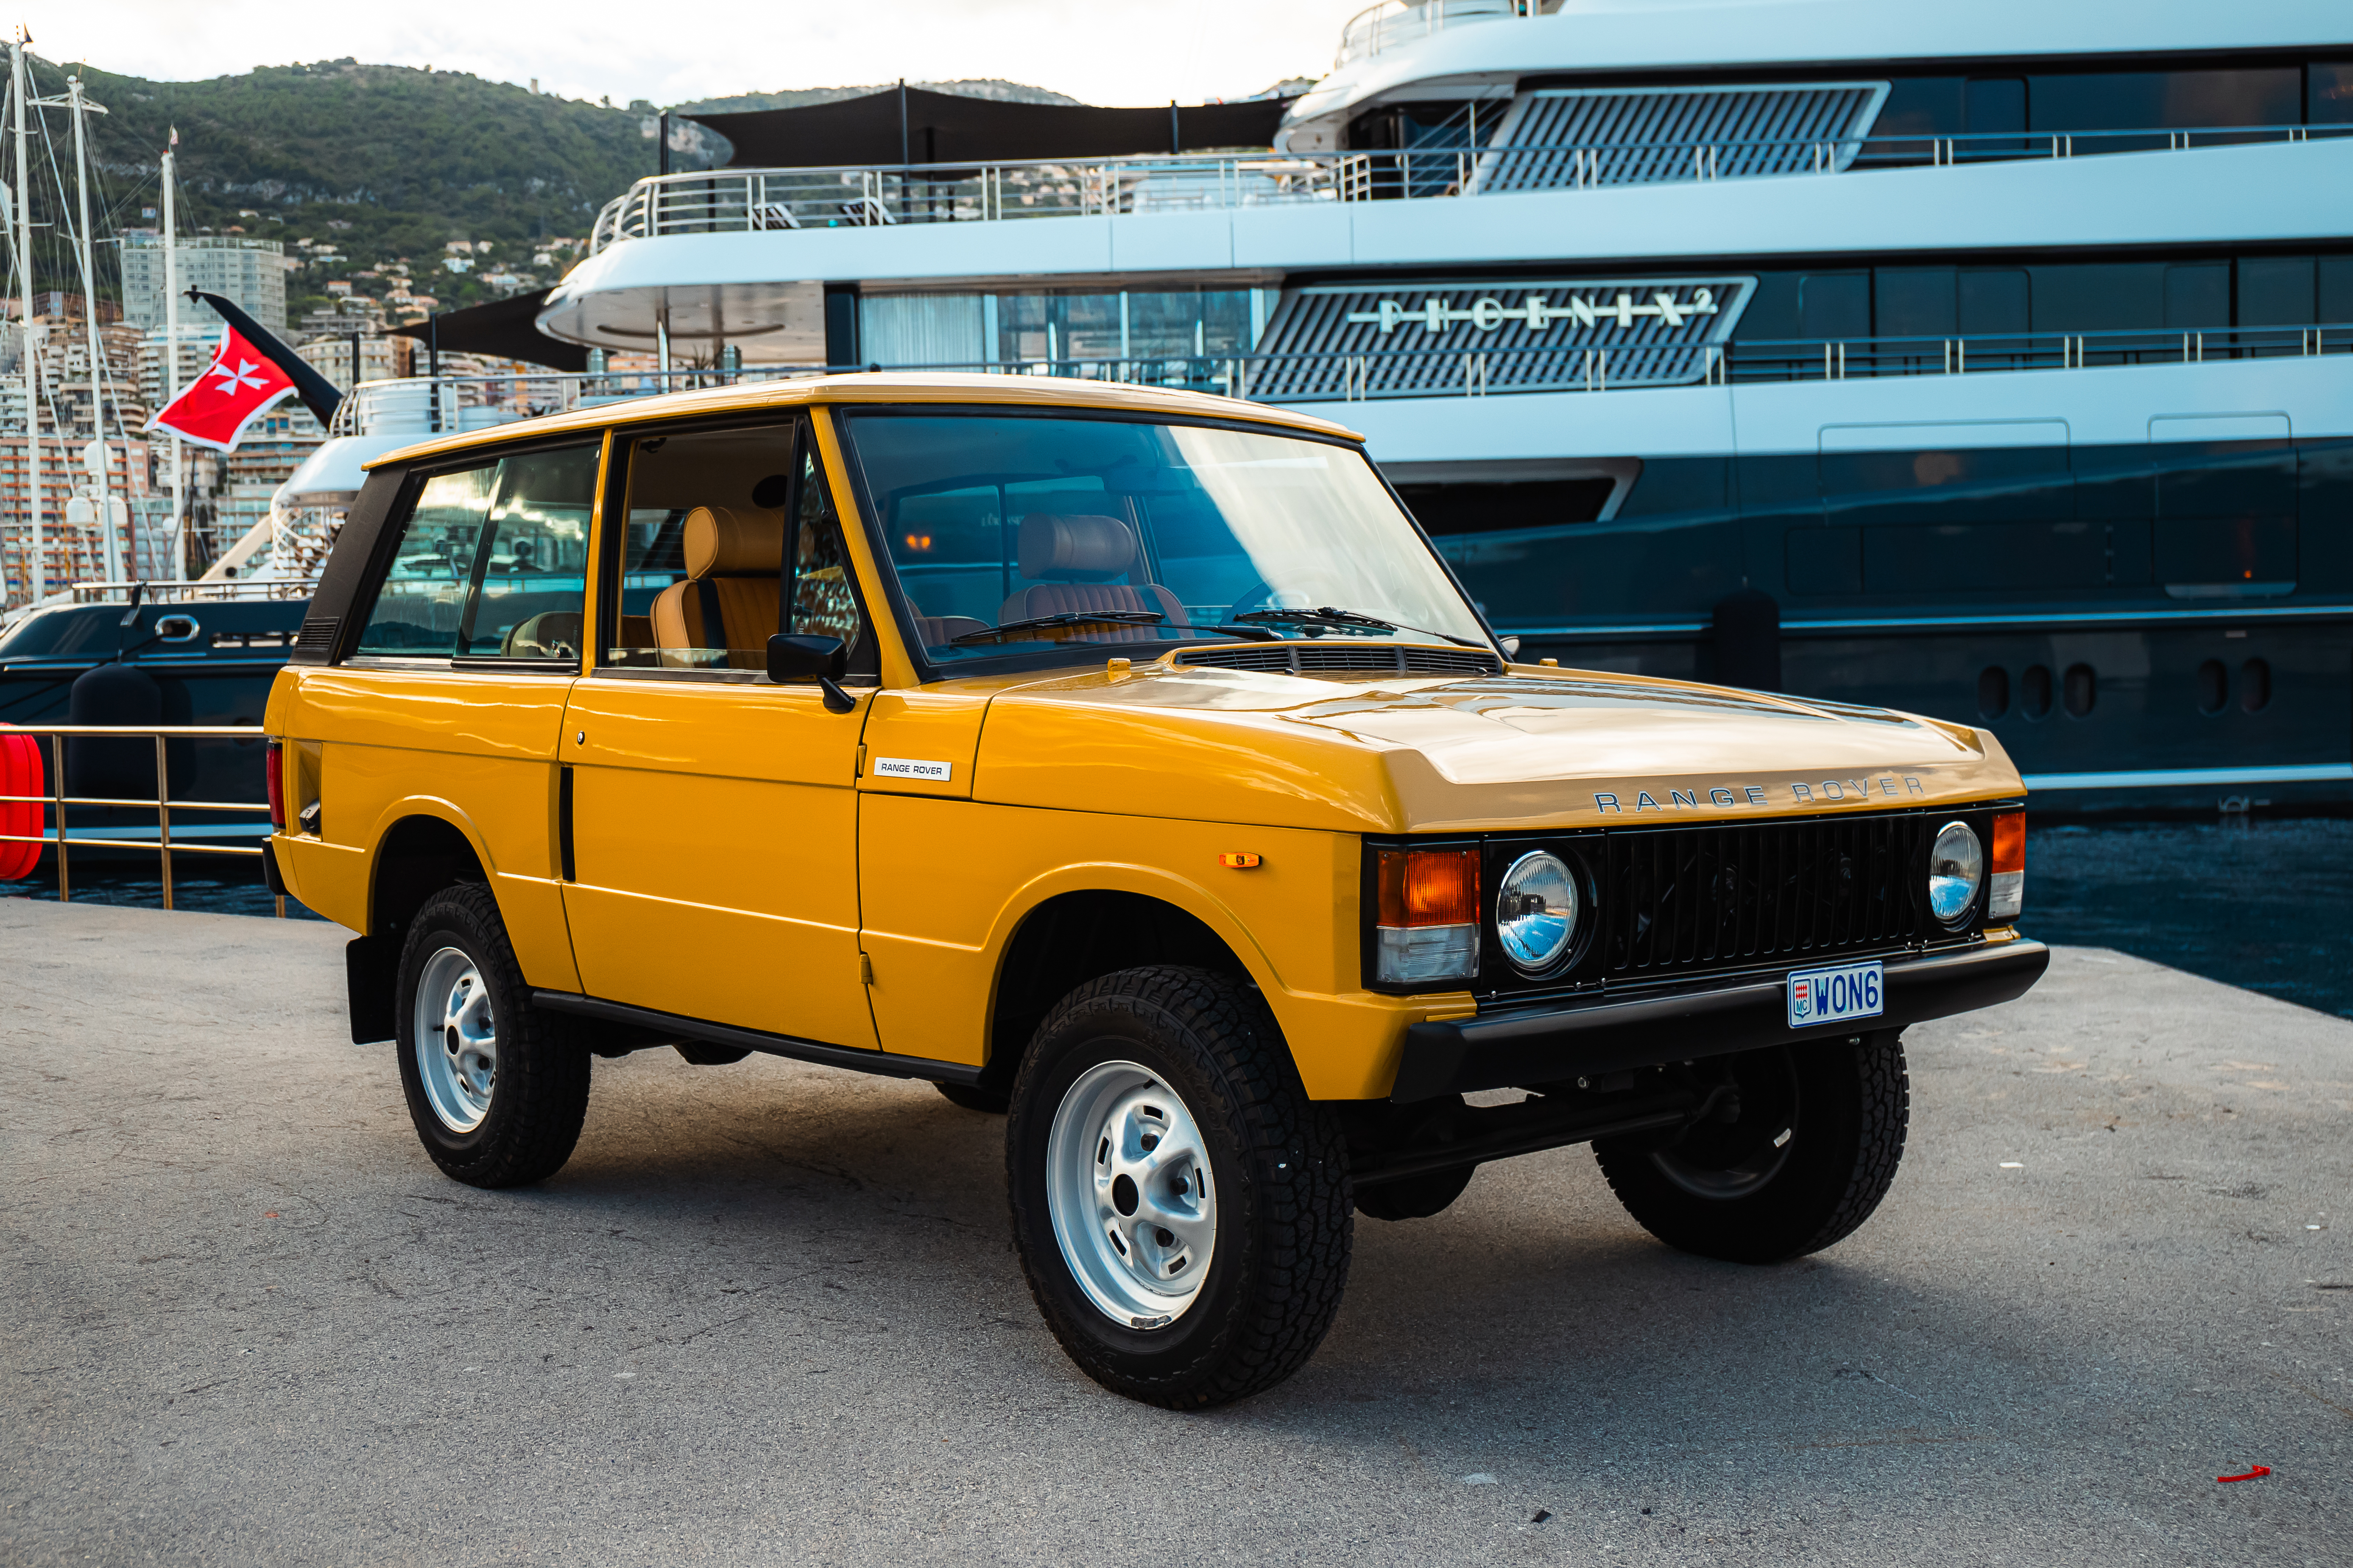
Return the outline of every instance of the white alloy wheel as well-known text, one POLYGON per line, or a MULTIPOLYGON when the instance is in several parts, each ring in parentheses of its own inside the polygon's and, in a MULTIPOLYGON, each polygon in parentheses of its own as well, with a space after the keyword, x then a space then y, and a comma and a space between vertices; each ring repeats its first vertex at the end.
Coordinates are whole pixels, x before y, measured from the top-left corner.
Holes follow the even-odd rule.
POLYGON ((497 1071, 497 1037, 489 989, 473 959, 458 946, 444 946, 432 954, 422 968, 413 1003, 413 1047, 423 1089, 438 1119, 452 1132, 467 1133, 480 1126, 490 1110, 497 1071))
POLYGON ((1145 1330, 1166 1327, 1193 1305, 1207 1280, 1217 1237, 1216 1204, 1206 1143, 1188 1109, 1165 1081, 1135 1063, 1116 1059, 1092 1067, 1071 1086, 1055 1112, 1047 1147, 1046 1198, 1060 1249, 1076 1281, 1096 1308, 1123 1326, 1145 1330))

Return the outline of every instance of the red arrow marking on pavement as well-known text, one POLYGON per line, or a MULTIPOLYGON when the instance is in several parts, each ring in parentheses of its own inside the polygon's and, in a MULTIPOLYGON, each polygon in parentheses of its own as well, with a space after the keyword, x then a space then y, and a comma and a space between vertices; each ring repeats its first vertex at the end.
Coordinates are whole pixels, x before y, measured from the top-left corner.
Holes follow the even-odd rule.
POLYGON ((2238 1482, 2269 1476, 2272 1472, 2268 1466, 2257 1465, 2245 1474, 2216 1477, 2217 1481, 2222 1483, 2238 1482))

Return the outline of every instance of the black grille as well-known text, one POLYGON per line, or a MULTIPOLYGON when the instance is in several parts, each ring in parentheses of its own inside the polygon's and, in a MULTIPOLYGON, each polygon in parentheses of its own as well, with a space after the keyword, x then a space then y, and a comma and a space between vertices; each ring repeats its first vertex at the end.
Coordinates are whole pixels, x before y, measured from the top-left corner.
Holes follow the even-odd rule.
POLYGON ((1896 815, 1608 834, 1601 842, 1601 959, 1609 979, 1635 979, 1816 955, 1895 948, 1947 934, 1926 908, 1924 881, 1930 819, 1921 815, 1896 815))
POLYGON ((1285 642, 1241 647, 1185 649, 1176 658, 1179 664, 1275 672, 1307 672, 1356 670, 1413 674, 1502 674, 1502 663, 1493 655, 1476 649, 1389 644, 1285 642))
POLYGON ((312 616, 304 618, 294 646, 301 648, 324 651, 332 647, 339 625, 339 616, 312 616))

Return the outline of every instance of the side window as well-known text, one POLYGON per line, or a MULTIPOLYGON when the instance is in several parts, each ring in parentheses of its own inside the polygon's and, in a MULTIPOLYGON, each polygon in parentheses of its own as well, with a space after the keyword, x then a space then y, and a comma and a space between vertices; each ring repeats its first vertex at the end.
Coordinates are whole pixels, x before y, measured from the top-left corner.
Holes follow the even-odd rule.
POLYGON ((862 623, 851 582, 849 558, 816 461, 813 441, 801 445, 801 474, 797 494, 794 535, 794 581, 787 624, 781 628, 797 634, 837 637, 854 650, 860 643, 862 623))
POLYGON ((398 538, 390 567, 353 652, 390 657, 448 657, 454 647, 497 477, 497 464, 437 475, 426 480, 398 538))
POLYGON ((459 652, 464 656, 574 661, 580 658, 588 531, 598 459, 597 447, 582 447, 524 455, 502 461, 483 543, 474 565, 474 587, 459 637, 459 652))
POLYGON ((432 476, 424 482, 400 530, 391 562, 353 652, 378 657, 445 658, 459 656, 572 661, 579 658, 588 529, 598 457, 596 446, 533 453, 432 476))
POLYGON ((781 630, 839 637, 856 647, 863 629, 848 560, 810 444, 794 421, 723 430, 636 438, 629 442, 627 498, 620 539, 618 634, 605 649, 607 665, 668 670, 765 670, 768 637, 781 630))

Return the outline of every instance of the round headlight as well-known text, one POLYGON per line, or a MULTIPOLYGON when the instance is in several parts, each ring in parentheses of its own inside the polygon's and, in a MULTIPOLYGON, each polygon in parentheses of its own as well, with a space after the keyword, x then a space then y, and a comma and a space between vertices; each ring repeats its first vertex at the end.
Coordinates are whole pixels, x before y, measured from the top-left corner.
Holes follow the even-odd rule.
POLYGON ((1957 820, 1942 827, 1934 842, 1929 860, 1927 886, 1931 910, 1939 921, 1950 924, 1961 919, 1973 905, 1983 879, 1984 860, 1979 839, 1968 826, 1957 820))
POLYGON ((1501 880, 1496 907, 1496 932, 1507 956, 1520 970, 1533 974, 1552 967, 1567 952, 1577 931, 1581 904, 1575 877, 1568 866, 1550 852, 1537 851, 1524 856, 1513 863, 1501 880))

